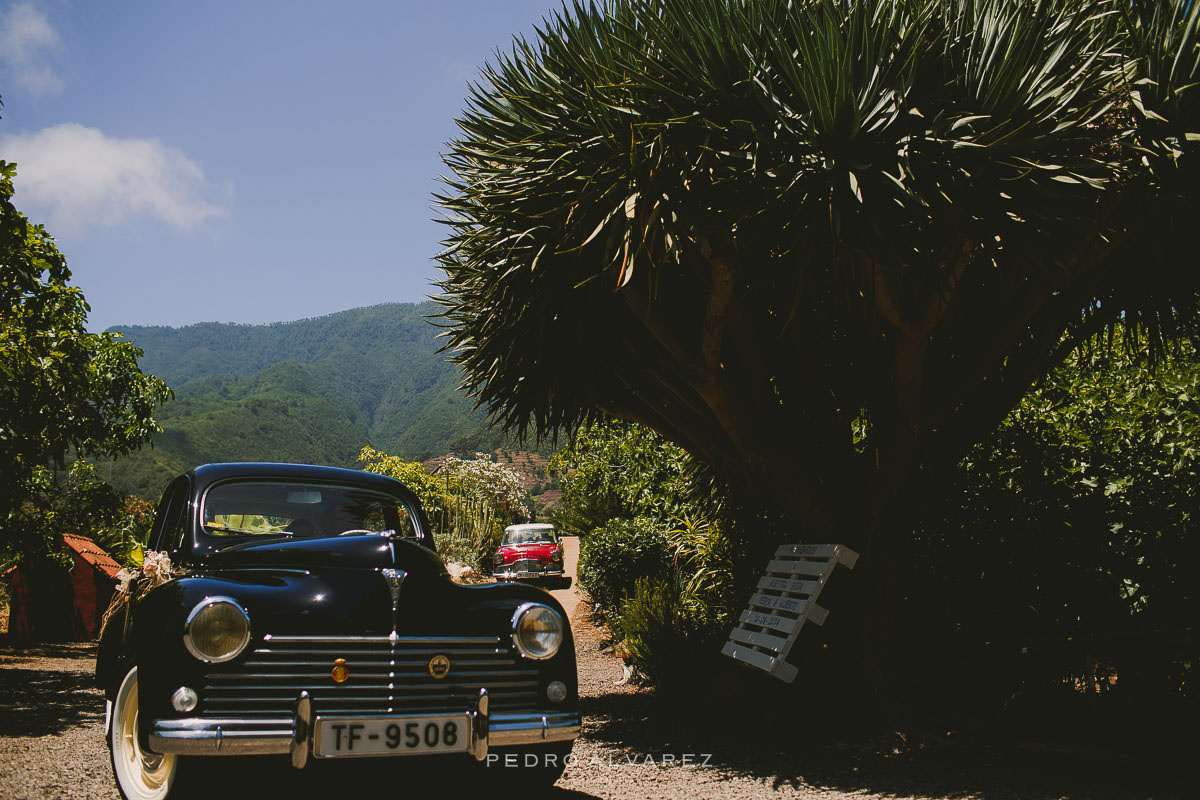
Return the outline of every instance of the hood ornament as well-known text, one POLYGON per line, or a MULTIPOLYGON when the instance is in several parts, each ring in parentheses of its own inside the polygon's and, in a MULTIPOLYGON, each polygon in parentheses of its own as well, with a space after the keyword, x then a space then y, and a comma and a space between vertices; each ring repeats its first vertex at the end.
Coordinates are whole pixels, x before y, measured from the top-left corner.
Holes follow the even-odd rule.
POLYGON ((388 585, 390 591, 393 613, 398 612, 399 595, 403 582, 407 575, 406 571, 388 568, 385 568, 380 571, 388 585))
POLYGON ((389 568, 383 568, 379 572, 386 582, 390 593, 391 600, 392 622, 392 630, 394 636, 396 632, 400 590, 407 575, 406 571, 389 568))

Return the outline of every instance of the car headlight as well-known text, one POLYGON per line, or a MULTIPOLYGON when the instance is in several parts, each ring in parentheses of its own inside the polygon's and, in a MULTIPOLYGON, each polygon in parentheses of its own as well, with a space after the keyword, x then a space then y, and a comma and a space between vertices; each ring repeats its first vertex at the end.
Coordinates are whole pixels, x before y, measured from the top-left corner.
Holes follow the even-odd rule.
POLYGON ((536 660, 543 660, 553 657, 558 651, 564 639, 565 624, 561 615, 550 607, 537 603, 525 603, 517 609, 513 617, 513 640, 519 652, 526 657, 536 660))
POLYGON ((247 612, 232 598, 220 596, 206 598, 194 607, 186 620, 184 642, 189 652, 199 660, 212 663, 229 661, 241 653, 250 640, 250 622, 247 612))

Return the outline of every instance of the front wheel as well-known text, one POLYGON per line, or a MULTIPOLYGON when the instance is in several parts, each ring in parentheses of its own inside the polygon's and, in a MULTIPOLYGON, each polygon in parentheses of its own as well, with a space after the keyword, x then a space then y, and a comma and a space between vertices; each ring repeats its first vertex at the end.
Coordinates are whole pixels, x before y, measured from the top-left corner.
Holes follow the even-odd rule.
POLYGON ((109 741, 113 774, 122 797, 126 800, 163 800, 183 797, 178 778, 180 760, 178 756, 147 753, 141 748, 138 737, 138 703, 139 697, 137 669, 135 665, 125 676, 113 702, 109 741))

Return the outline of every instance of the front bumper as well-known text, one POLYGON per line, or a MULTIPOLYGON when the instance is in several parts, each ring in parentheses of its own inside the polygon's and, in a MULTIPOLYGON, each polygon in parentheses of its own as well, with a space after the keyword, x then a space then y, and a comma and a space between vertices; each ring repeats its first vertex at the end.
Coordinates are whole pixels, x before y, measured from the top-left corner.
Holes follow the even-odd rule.
MULTIPOLYGON (((148 736, 149 748, 156 753, 186 755, 246 755, 291 754, 294 767, 304 767, 311 752, 312 711, 303 697, 298 700, 296 714, 290 718, 253 719, 204 717, 160 720, 154 721, 148 736)), ((485 696, 472 712, 474 718, 471 754, 478 760, 484 760, 489 748, 569 741, 579 737, 581 716, 575 711, 497 713, 489 715, 485 696)))
POLYGON ((502 567, 493 571, 493 576, 498 580, 529 580, 563 578, 565 574, 561 565, 549 566, 544 570, 522 570, 502 567))

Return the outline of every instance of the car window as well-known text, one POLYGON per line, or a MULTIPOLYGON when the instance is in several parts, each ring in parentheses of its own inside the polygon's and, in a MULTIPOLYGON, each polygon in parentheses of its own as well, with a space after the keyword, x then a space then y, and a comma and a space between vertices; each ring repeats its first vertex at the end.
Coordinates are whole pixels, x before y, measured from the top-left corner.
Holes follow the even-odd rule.
POLYGON ((164 493, 156 512, 149 541, 152 549, 175 551, 181 546, 186 522, 186 513, 191 490, 190 481, 185 477, 180 477, 170 484, 164 493))
POLYGON ((515 530, 505 531, 501 544, 508 545, 551 543, 556 541, 553 530, 549 529, 515 530))
POLYGON ((278 536, 296 538, 311 538, 392 531, 402 536, 416 538, 418 534, 411 512, 402 501, 386 493, 350 486, 278 481, 237 481, 215 485, 205 495, 202 508, 203 531, 215 537, 244 537, 278 536))

